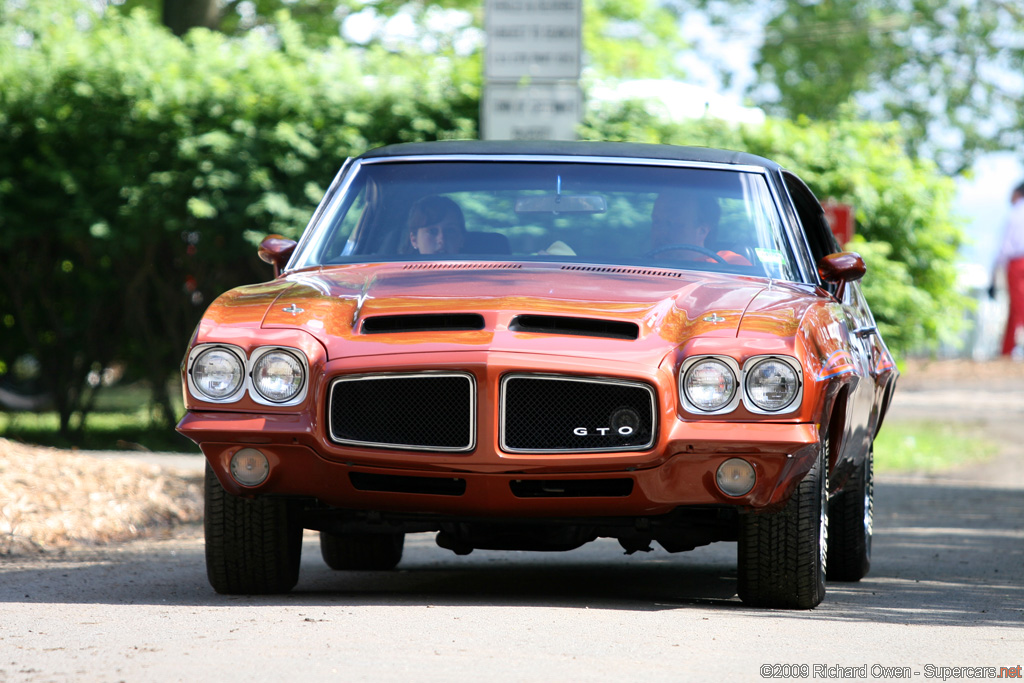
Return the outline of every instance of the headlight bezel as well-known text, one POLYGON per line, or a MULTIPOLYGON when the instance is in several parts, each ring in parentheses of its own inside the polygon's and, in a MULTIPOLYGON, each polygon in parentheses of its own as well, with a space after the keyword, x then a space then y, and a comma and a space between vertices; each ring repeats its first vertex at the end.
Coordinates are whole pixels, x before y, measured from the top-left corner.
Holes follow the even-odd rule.
POLYGON ((249 359, 249 370, 247 376, 249 380, 251 390, 250 394, 255 402, 267 405, 293 405, 300 402, 304 399, 308 384, 308 365, 305 361, 305 355, 296 350, 277 346, 261 347, 254 350, 249 359), (266 395, 260 390, 256 375, 260 364, 268 355, 278 353, 292 359, 298 367, 300 376, 299 387, 287 398, 276 400, 266 395))
POLYGON ((741 399, 741 374, 739 364, 735 359, 728 356, 710 355, 703 355, 687 358, 681 365, 678 378, 678 391, 686 411, 698 415, 717 415, 732 412, 738 407, 741 399), (687 379, 696 366, 706 363, 711 363, 719 365, 731 373, 732 391, 729 400, 715 409, 704 409, 691 399, 686 387, 687 379))
POLYGON ((241 347, 231 344, 211 342, 198 344, 191 349, 187 358, 185 375, 188 393, 193 399, 207 403, 218 404, 236 403, 248 395, 254 403, 267 406, 280 407, 294 406, 302 403, 306 400, 310 381, 309 374, 309 361, 307 356, 300 348, 278 345, 261 346, 254 348, 249 354, 241 347), (253 376, 257 363, 268 354, 275 352, 285 353, 298 363, 302 377, 300 389, 292 396, 284 400, 275 400, 266 397, 257 389, 253 376), (212 396, 201 390, 195 376, 197 361, 206 354, 217 349, 230 353, 241 365, 243 376, 239 387, 229 395, 222 397, 212 396))
POLYGON ((227 344, 205 344, 194 347, 189 354, 186 374, 189 392, 194 397, 209 403, 230 403, 238 401, 245 393, 248 373, 245 360, 246 356, 243 350, 239 347, 227 344), (231 393, 220 396, 213 396, 200 388, 200 381, 196 379, 197 366, 204 357, 215 352, 222 352, 228 354, 238 364, 240 377, 237 387, 231 393))
POLYGON ((744 362, 743 368, 742 389, 744 397, 744 404, 751 413, 769 415, 780 415, 795 412, 802 405, 803 389, 804 383, 802 369, 796 359, 787 356, 771 354, 751 357, 744 362), (777 362, 789 368, 793 372, 796 387, 789 401, 780 407, 774 409, 764 408, 752 399, 749 383, 757 367, 768 362, 777 362))

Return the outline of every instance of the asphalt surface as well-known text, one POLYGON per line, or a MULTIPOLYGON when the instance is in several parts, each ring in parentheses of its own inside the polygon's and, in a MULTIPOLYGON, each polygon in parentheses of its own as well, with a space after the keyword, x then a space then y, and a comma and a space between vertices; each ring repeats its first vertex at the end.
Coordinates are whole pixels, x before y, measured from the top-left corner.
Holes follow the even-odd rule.
MULTIPOLYGON (((954 419, 990 427, 1005 446, 993 462, 938 475, 877 478, 874 562, 870 576, 855 584, 830 583, 824 603, 813 611, 756 610, 745 607, 735 595, 735 544, 722 543, 673 556, 662 551, 625 557, 615 542, 601 541, 569 553, 545 554, 479 551, 462 558, 435 547, 431 534, 411 535, 397 572, 331 572, 320 559, 315 534, 306 534, 301 581, 291 595, 261 598, 218 596, 206 581, 200 528, 180 529, 173 538, 52 557, 0 562, 0 681, 438 681, 486 679, 490 681, 757 681, 771 678, 829 680, 992 680, 1024 663, 1024 406, 1014 383, 970 388, 912 386, 898 394, 890 419, 954 419)), ((173 465, 202 468, 198 455, 173 465)))

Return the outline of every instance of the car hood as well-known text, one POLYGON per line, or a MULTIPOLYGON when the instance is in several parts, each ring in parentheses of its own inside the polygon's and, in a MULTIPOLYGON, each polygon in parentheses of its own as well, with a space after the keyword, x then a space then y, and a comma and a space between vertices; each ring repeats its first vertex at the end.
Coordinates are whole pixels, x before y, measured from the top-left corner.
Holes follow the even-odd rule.
POLYGON ((306 330, 325 346, 329 358, 414 352, 489 350, 638 360, 637 354, 648 354, 655 364, 672 349, 696 337, 736 337, 742 325, 754 335, 791 338, 811 296, 796 288, 769 284, 767 280, 711 273, 629 267, 506 263, 419 263, 339 266, 295 273, 270 283, 237 288, 219 298, 208 310, 205 320, 214 325, 306 330), (437 329, 405 329, 403 317, 427 314, 450 314, 438 320, 437 329), (592 324, 577 328, 567 319, 602 322, 635 330, 635 338, 608 334, 592 324), (457 314, 478 314, 479 329, 464 329, 457 314), (534 316, 542 325, 525 329, 516 322, 519 315, 534 316), (369 320, 386 323, 383 332, 369 333, 364 324, 369 320))

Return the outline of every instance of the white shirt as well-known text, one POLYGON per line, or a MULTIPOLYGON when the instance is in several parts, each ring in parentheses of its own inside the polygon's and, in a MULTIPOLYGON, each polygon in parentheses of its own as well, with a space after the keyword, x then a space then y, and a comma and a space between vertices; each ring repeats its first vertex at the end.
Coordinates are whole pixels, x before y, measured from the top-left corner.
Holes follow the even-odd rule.
POLYGON ((995 268, 1003 267, 1011 260, 1024 257, 1024 198, 1019 198, 1012 205, 1004 227, 1002 241, 995 262, 995 268))

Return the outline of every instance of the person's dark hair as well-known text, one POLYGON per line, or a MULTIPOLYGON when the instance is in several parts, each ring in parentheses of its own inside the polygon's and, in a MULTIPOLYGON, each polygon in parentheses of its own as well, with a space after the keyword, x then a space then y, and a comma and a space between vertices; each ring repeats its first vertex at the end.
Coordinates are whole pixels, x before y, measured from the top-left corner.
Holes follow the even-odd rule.
POLYGON ((1014 188, 1012 194, 1024 196, 1024 182, 1022 182, 1014 188))
POLYGON ((721 207, 715 196, 701 195, 698 201, 698 207, 697 211, 699 220, 713 230, 717 228, 721 215, 721 207))
POLYGON ((702 225, 706 225, 713 231, 719 224, 721 213, 721 209, 716 196, 694 189, 685 190, 662 194, 657 201, 663 203, 665 210, 672 214, 676 214, 685 209, 692 209, 696 215, 697 222, 702 225), (692 200, 693 204, 688 203, 692 200))
POLYGON ((436 224, 449 217, 455 218, 461 231, 465 232, 465 220, 462 212, 458 204, 449 198, 442 196, 428 196, 417 201, 410 209, 408 221, 408 227, 411 232, 415 232, 419 228, 436 224))

